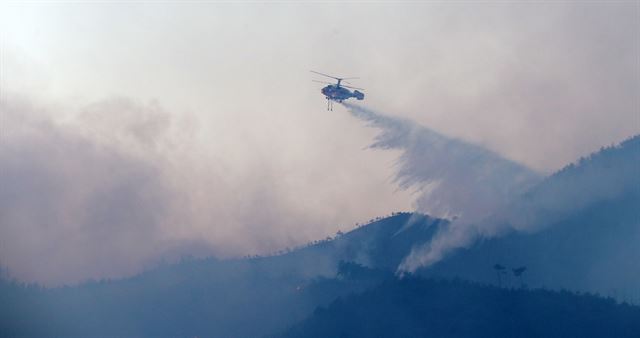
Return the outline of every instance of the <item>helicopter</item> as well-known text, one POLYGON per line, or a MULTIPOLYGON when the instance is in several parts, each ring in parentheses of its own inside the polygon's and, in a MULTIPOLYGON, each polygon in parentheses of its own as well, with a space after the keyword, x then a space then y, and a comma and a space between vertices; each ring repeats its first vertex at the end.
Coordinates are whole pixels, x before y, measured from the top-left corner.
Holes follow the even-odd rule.
POLYGON ((336 77, 311 70, 310 72, 337 80, 336 84, 323 81, 313 80, 312 81, 321 83, 330 84, 329 85, 321 89, 321 93, 324 94, 327 100, 327 110, 333 110, 333 101, 336 101, 340 103, 345 100, 351 98, 355 98, 358 100, 364 100, 364 94, 358 90, 363 90, 365 89, 343 85, 342 82, 347 83, 349 82, 343 80, 357 79, 357 77, 346 78, 342 78, 336 77), (354 89, 353 92, 346 88, 354 89))

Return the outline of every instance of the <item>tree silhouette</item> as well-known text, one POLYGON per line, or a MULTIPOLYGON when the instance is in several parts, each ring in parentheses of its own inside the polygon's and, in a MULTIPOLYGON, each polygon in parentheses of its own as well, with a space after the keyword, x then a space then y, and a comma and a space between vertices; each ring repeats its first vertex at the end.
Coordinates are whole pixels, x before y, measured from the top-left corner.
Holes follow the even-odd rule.
POLYGON ((526 270, 527 269, 526 266, 522 266, 522 267, 512 269, 514 276, 520 279, 521 287, 524 288, 525 286, 522 275, 526 270))

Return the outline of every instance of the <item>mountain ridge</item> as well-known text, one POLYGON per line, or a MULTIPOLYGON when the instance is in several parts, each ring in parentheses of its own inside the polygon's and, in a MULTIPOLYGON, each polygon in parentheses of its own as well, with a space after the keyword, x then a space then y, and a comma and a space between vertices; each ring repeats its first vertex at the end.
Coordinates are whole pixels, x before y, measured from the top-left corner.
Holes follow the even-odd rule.
MULTIPOLYGON (((399 263, 415 247, 427 242, 450 225, 449 221, 415 213, 397 213, 354 229, 330 240, 324 240, 280 255, 226 260, 194 259, 155 268, 130 278, 87 283, 77 286, 48 289, 0 280, 0 331, 13 335, 52 336, 90 335, 147 336, 172 335, 176 336, 253 337, 280 332, 314 314, 314 309, 328 306, 336 299, 378 288, 381 282, 393 286, 394 274, 399 263)), ((518 211, 544 214, 533 220, 548 222, 530 231, 513 231, 500 237, 486 238, 453 252, 431 267, 417 271, 415 276, 434 280, 459 278, 485 284, 501 284, 499 294, 511 292, 507 289, 529 290, 532 303, 538 295, 531 288, 567 289, 594 292, 637 303, 640 298, 640 255, 635 244, 640 242, 640 184, 633 171, 640 156, 640 135, 552 175, 540 190, 533 191, 518 211), (587 190, 591 195, 573 208, 548 210, 536 201, 563 190, 564 201, 569 201, 592 176, 603 177, 603 183, 587 190), (497 263, 509 268, 527 266, 521 280, 505 279, 503 284, 494 267, 497 263), (601 191, 610 180, 617 182, 616 189, 601 191)), ((482 321, 481 311, 469 319, 482 321)), ((460 293, 478 289, 461 287, 460 293)), ((572 306, 574 298, 564 305, 572 306)), ((614 306, 605 311, 617 311, 614 306)))

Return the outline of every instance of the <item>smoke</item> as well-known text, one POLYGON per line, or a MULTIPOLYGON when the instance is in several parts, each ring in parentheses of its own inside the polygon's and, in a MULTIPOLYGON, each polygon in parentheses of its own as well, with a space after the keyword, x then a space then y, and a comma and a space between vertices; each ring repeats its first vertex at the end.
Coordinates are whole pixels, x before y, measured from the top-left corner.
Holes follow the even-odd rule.
POLYGON ((540 180, 541 176, 524 166, 504 158, 495 153, 481 147, 453 138, 445 136, 428 128, 416 124, 411 121, 382 115, 360 106, 344 103, 352 115, 382 130, 370 147, 384 149, 397 149, 403 151, 396 164, 397 168, 396 182, 404 189, 415 188, 418 194, 416 204, 417 210, 435 216, 462 219, 471 219, 484 218, 492 214, 496 209, 527 189, 540 180))
POLYGON ((322 114, 295 115, 263 114, 265 108, 237 107, 235 119, 217 110, 167 109, 163 103, 120 96, 94 100, 70 99, 54 100, 28 94, 3 90, 0 100, 0 267, 6 268, 12 277, 27 282, 38 282, 49 286, 80 282, 87 279, 118 278, 133 275, 162 262, 176 261, 185 256, 226 258, 271 253, 308 242, 351 227, 363 219, 408 208, 411 204, 409 193, 400 192, 387 180, 392 168, 370 164, 393 157, 367 152, 353 153, 345 143, 357 146, 370 137, 369 130, 349 134, 353 126, 340 122, 359 123, 346 116, 334 115, 338 122, 322 114), (326 135, 335 124, 343 127, 342 137, 327 140, 326 135), (371 195, 379 198, 362 204, 371 195), (311 127, 319 133, 308 133, 311 127))
POLYGON ((496 212, 540 181, 541 176, 528 168, 481 147, 439 133, 408 120, 386 116, 354 104, 344 103, 352 115, 381 130, 370 147, 384 149, 395 149, 403 151, 396 163, 397 169, 395 180, 402 189, 415 189, 417 196, 415 203, 416 210, 437 217, 444 217, 455 220, 429 243, 413 251, 400 266, 400 271, 414 271, 418 266, 428 265, 442 258, 447 251, 466 245, 479 236, 489 236, 497 233, 504 224, 488 221, 496 212))
POLYGON ((171 225, 178 222, 175 206, 180 204, 180 196, 176 197, 176 188, 170 180, 163 149, 168 141, 172 123, 165 112, 156 105, 141 105, 126 99, 111 99, 84 107, 77 122, 56 122, 51 118, 52 110, 61 116, 69 112, 63 109, 44 109, 26 98, 8 97, 0 104, 2 123, 0 154, 0 263, 10 271, 11 275, 22 280, 55 284, 92 278, 102 278, 133 274, 152 261, 189 254, 200 255, 213 252, 210 246, 202 240, 181 238, 167 230, 171 225))
POLYGON ((638 173, 640 169, 640 135, 636 135, 614 146, 602 147, 599 151, 570 164, 531 189, 520 199, 514 201, 501 213, 502 218, 516 229, 530 231, 538 231, 565 218, 570 214, 586 208, 598 202, 613 200, 622 196, 635 196, 640 195, 640 177, 638 173))

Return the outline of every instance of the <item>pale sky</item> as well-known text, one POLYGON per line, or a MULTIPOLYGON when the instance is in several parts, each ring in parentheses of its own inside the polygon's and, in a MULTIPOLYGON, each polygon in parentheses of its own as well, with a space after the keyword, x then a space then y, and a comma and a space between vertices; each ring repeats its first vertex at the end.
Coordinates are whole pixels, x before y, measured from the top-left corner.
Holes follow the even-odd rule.
POLYGON ((415 195, 399 189, 393 181, 396 152, 366 149, 377 133, 338 106, 329 113, 312 70, 348 77, 361 77, 352 83, 365 89, 365 105, 387 115, 410 119, 443 134, 483 146, 546 175, 584 155, 640 132, 640 6, 637 1, 603 2, 463 2, 322 4, 318 3, 261 3, 225 4, 210 2, 176 3, 3 3, 0 7, 0 109, 0 185, 13 187, 0 192, 0 263, 19 278, 52 284, 135 273, 161 259, 187 254, 229 256, 268 252, 352 228, 354 223, 395 211, 413 209, 415 195))

